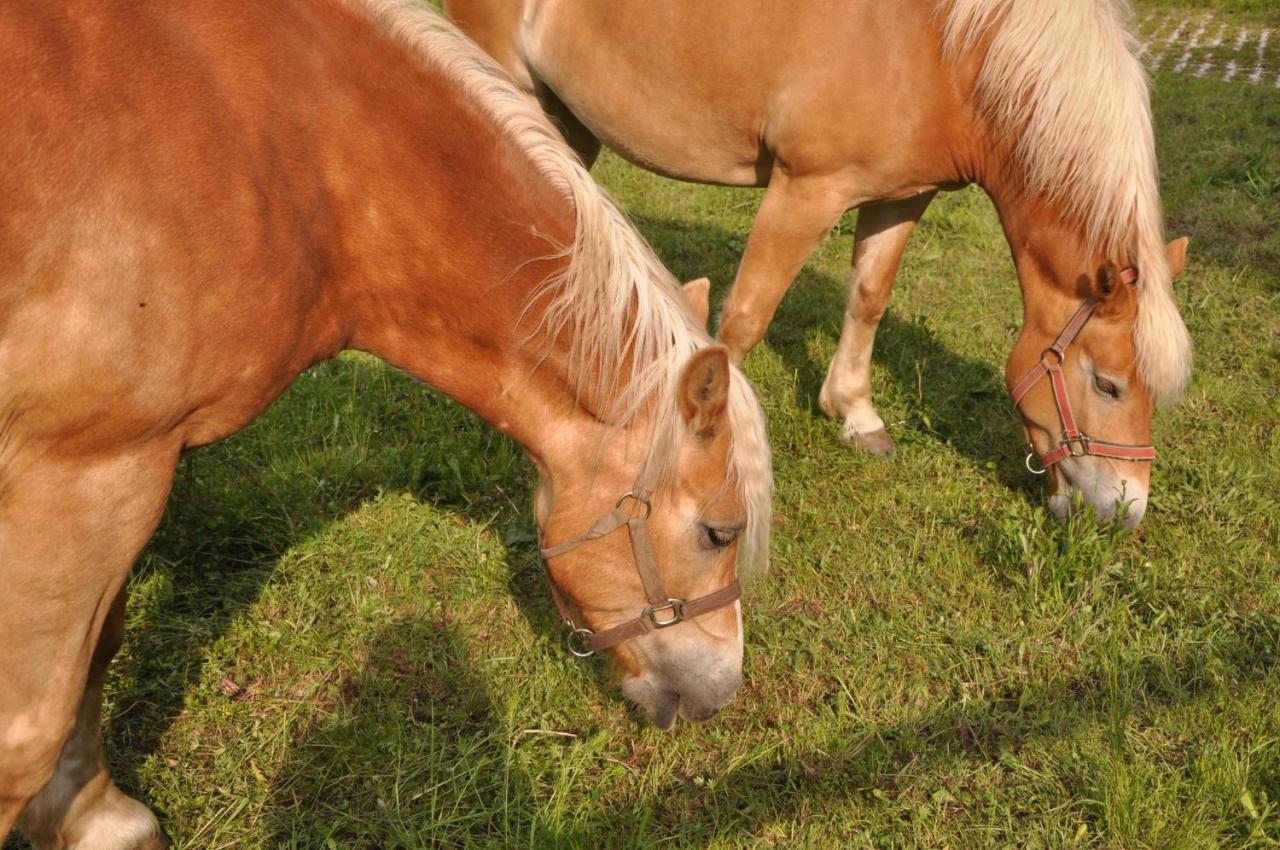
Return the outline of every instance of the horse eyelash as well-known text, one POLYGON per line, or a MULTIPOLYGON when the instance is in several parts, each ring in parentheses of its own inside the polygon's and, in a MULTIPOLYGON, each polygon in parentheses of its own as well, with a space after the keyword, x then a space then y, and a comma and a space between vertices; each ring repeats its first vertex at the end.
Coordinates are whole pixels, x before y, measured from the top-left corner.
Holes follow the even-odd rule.
POLYGON ((714 526, 703 522, 702 527, 703 537, 710 548, 721 549, 728 546, 739 536, 744 527, 739 526, 714 526))

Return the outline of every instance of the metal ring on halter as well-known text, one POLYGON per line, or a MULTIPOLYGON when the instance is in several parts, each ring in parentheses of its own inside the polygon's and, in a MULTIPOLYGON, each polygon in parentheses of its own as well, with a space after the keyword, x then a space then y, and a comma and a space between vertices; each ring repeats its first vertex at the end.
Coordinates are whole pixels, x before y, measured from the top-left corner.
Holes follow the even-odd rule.
POLYGON ((572 623, 566 622, 566 626, 570 629, 567 633, 565 639, 566 647, 573 656, 583 659, 589 658, 595 655, 595 650, 589 645, 588 641, 595 634, 591 629, 574 627, 572 623))
POLYGON ((1041 359, 1041 363, 1047 363, 1048 356, 1052 354, 1056 360, 1056 366, 1060 368, 1065 364, 1065 352, 1059 350, 1051 346, 1047 348, 1042 352, 1041 359))
POLYGON ((656 628, 660 629, 675 625, 684 620, 683 608, 685 601, 669 597, 667 604, 662 606, 647 606, 640 616, 647 617, 656 628), (657 611, 665 611, 669 609, 672 613, 671 619, 659 619, 657 611))
POLYGON ((644 506, 644 512, 640 519, 648 519, 652 511, 652 505, 648 498, 642 496, 633 491, 629 491, 621 496, 615 504, 615 509, 621 508, 624 502, 630 498, 635 501, 644 506))
POLYGON ((1038 458, 1038 454, 1034 450, 1030 452, 1025 457, 1024 464, 1029 472, 1035 475, 1043 475, 1048 470, 1042 466, 1038 470, 1031 465, 1033 458, 1038 458))

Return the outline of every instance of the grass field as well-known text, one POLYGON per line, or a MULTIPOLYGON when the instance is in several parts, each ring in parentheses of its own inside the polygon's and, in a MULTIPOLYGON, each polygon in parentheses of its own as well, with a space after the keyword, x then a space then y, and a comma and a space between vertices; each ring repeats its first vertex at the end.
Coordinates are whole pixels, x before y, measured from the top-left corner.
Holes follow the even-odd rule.
MULTIPOLYGON (((810 261, 747 367, 769 412, 777 486, 771 577, 747 598, 746 685, 733 705, 709 724, 663 734, 640 723, 610 686, 603 664, 578 664, 565 653, 532 538, 531 468, 517 448, 449 401, 375 361, 351 354, 312 370, 246 433, 183 461, 167 517, 132 579, 129 637, 108 685, 109 747, 117 781, 155 807, 181 848, 312 848, 517 847, 1238 848, 1280 845, 1280 90, 1160 73, 1154 92, 1169 233, 1192 235, 1192 257, 1177 292, 1197 347, 1196 378, 1183 404, 1158 416, 1151 510, 1136 534, 1047 519, 1040 482, 1022 472, 1023 440, 1001 375, 1021 315, 1013 268, 989 202, 975 189, 939 198, 911 243, 874 358, 874 392, 899 452, 888 461, 855 454, 817 408, 816 395, 838 334, 853 215, 810 261)), ((711 276, 719 299, 733 276, 760 193, 671 183, 607 157, 596 171, 679 277, 711 276)), ((1274 6, 1244 1, 1241 13, 1280 27, 1274 6)))

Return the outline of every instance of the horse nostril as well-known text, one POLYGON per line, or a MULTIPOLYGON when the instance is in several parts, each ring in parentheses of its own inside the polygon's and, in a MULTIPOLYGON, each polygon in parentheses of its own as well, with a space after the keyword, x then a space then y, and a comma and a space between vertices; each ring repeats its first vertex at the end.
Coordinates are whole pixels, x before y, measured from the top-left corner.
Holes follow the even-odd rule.
POLYGON ((720 706, 686 707, 682 702, 680 715, 686 720, 696 723, 700 723, 710 719, 720 712, 720 706))
POLYGON ((677 718, 681 713, 681 700, 678 694, 667 691, 659 693, 653 714, 654 723, 661 730, 668 731, 674 727, 677 718))

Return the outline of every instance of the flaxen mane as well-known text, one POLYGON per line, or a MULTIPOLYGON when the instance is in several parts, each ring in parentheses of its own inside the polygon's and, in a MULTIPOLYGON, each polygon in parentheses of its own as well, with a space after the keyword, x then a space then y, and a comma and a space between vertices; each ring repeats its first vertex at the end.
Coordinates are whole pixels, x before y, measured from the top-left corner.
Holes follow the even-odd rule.
POLYGON ((1088 249, 1135 264, 1140 271, 1138 316, 1134 332, 1141 377, 1159 401, 1179 396, 1191 372, 1191 342, 1174 300, 1166 256, 1147 78, 1136 56, 1131 13, 1125 0, 939 0, 946 58, 986 45, 975 95, 994 132, 1016 140, 1012 152, 1028 191, 1062 207, 1068 220, 1081 228, 1088 249))
MULTIPOLYGON (((544 318, 544 331, 571 339, 569 362, 572 376, 580 385, 601 379, 596 364, 629 364, 631 379, 618 400, 615 421, 624 424, 645 410, 655 415, 648 463, 673 471, 684 431, 674 395, 680 370, 694 352, 712 342, 704 330, 695 324, 671 275, 637 231, 590 176, 532 98, 518 89, 489 57, 437 13, 406 0, 346 0, 429 63, 457 82, 531 158, 537 169, 570 198, 576 211, 575 235, 565 272, 547 284, 553 296, 544 318)), ((732 375, 728 413, 733 433, 732 469, 736 472, 748 513, 748 524, 739 546, 739 573, 762 572, 767 561, 771 487, 770 461, 762 413, 744 377, 735 368, 732 375)))

